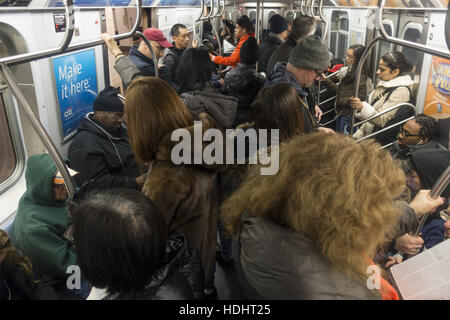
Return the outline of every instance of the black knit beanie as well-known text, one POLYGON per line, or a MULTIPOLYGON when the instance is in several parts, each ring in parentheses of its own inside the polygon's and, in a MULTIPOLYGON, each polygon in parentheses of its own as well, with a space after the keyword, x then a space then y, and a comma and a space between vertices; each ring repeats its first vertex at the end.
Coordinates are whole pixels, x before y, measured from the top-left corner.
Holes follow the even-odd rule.
POLYGON ((258 60, 259 56, 259 52, 260 50, 257 41, 255 37, 249 37, 243 44, 240 50, 240 58, 242 63, 250 65, 255 65, 258 60))
POLYGON ((93 107, 93 111, 101 111, 120 112, 124 112, 124 106, 121 100, 118 96, 118 92, 117 89, 111 86, 107 86, 104 90, 100 91, 97 97, 94 102, 93 107))
POLYGON ((312 35, 307 37, 297 44, 290 56, 288 62, 295 67, 299 68, 320 70, 322 71, 328 68, 330 59, 330 54, 327 47, 323 43, 320 37, 312 35))
POLYGON ((271 32, 277 34, 279 34, 283 32, 288 29, 288 23, 286 19, 280 15, 279 14, 275 14, 269 19, 270 31, 271 32))

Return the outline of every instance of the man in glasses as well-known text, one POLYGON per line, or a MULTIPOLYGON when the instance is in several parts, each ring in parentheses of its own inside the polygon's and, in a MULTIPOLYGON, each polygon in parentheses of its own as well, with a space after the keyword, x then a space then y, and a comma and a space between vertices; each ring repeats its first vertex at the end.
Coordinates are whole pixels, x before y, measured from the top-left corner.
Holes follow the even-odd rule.
POLYGON ((267 80, 266 85, 278 83, 288 83, 295 89, 300 97, 303 104, 302 109, 305 120, 305 128, 306 132, 319 131, 333 132, 331 129, 320 127, 318 123, 322 112, 318 106, 310 98, 310 93, 308 89, 315 81, 320 79, 324 70, 328 68, 330 56, 328 49, 323 43, 319 36, 308 36, 296 45, 289 58, 287 63, 279 62, 275 66, 273 71, 269 76, 267 80))
POLYGON ((409 158, 411 153, 419 149, 436 148, 446 149, 438 143, 439 131, 437 120, 429 116, 423 114, 415 115, 415 118, 408 121, 401 127, 397 136, 397 140, 393 145, 391 149, 391 154, 396 158, 404 160, 409 158))
POLYGON ((81 186, 89 180, 93 180, 93 187, 98 189, 107 188, 122 187, 140 189, 144 183, 145 175, 140 175, 139 168, 133 154, 128 138, 126 128, 123 126, 124 122, 124 106, 115 88, 109 86, 100 92, 93 105, 93 112, 87 114, 78 127, 78 131, 74 139, 69 148, 68 156, 72 166, 79 173, 75 178, 76 183, 81 186))

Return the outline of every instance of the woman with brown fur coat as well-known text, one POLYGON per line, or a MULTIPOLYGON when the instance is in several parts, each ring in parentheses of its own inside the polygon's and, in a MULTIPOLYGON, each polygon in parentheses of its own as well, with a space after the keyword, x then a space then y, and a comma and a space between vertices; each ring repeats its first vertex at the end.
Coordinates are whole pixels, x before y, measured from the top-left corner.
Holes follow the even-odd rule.
MULTIPOLYGON (((181 234, 185 236, 199 253, 205 273, 205 279, 209 278, 212 272, 215 261, 215 249, 217 226, 217 199, 218 195, 217 178, 217 172, 224 167, 220 165, 206 165, 203 160, 194 164, 194 150, 203 157, 204 145, 199 151, 194 147, 190 148, 193 152, 187 152, 183 149, 182 157, 177 146, 179 141, 172 141, 173 136, 178 137, 188 135, 194 138, 194 119, 175 91, 170 86, 160 79, 149 77, 135 79, 128 88, 125 108, 130 142, 136 157, 142 161, 149 164, 148 176, 142 190, 161 210, 166 219, 170 234, 181 234)), ((218 127, 214 120, 205 114, 199 114, 202 127, 202 133, 208 129, 218 127)))

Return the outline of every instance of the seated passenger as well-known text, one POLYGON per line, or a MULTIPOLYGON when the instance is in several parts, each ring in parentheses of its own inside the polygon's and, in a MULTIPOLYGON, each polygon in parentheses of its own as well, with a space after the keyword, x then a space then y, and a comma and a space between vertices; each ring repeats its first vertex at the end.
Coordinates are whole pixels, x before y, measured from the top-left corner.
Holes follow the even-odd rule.
POLYGON ((185 51, 181 59, 177 70, 176 77, 179 84, 179 91, 182 100, 190 112, 195 116, 201 113, 206 113, 212 117, 222 128, 232 128, 235 119, 238 103, 237 98, 221 94, 211 83, 211 75, 213 71, 213 66, 206 51, 199 48, 192 48, 185 51))
MULTIPOLYGON (((409 87, 413 86, 413 81, 408 73, 412 67, 401 52, 386 53, 379 61, 379 67, 377 71, 377 75, 380 79, 375 90, 370 94, 367 102, 354 97, 350 99, 350 107, 356 110, 355 116, 361 120, 367 119, 395 105, 411 101, 411 92, 409 87)), ((359 139, 384 127, 392 119, 397 115, 401 108, 384 114, 370 121, 363 124, 353 135, 354 138, 359 139)), ((383 144, 388 141, 379 141, 383 144)))
POLYGON ((392 145, 391 152, 394 158, 405 160, 409 158, 411 153, 418 149, 435 148, 445 148, 438 143, 439 135, 439 131, 437 121, 433 118, 423 114, 419 115, 415 116, 415 118, 408 121, 403 125, 397 137, 397 141, 392 145))
POLYGON ((6 231, 0 230, 0 300, 56 300, 57 297, 51 285, 45 280, 40 278, 36 271, 33 267, 30 260, 19 253, 11 242, 6 231))
MULTIPOLYGON (((332 95, 336 94, 335 110, 339 116, 336 123, 336 130, 339 132, 348 132, 349 117, 351 116, 350 99, 354 94, 356 75, 356 71, 362 55, 364 53, 365 47, 357 44, 351 46, 348 48, 345 60, 345 67, 340 68, 338 73, 331 77, 330 79, 322 78, 324 84, 332 95), (336 82, 341 82, 337 87, 336 82)), ((368 69, 366 63, 362 69, 359 88, 358 95, 361 100, 365 100, 367 92, 366 91, 366 85, 368 69)))
POLYGON ((293 137, 280 151, 280 161, 278 175, 259 175, 259 167, 252 168, 247 179, 236 193, 231 196, 221 207, 224 220, 231 234, 239 233, 242 268, 246 279, 256 294, 256 298, 277 299, 398 299, 397 293, 387 281, 381 278, 381 289, 368 289, 367 284, 367 267, 371 265, 377 249, 398 219, 398 211, 394 206, 394 200, 404 189, 404 174, 385 150, 380 150, 379 144, 369 141, 359 143, 346 136, 315 133, 293 137))
POLYGON ((74 230, 74 240, 81 269, 91 284, 98 288, 106 288, 107 294, 104 299, 108 300, 115 299, 157 300, 166 299, 174 300, 185 299, 200 299, 203 295, 203 272, 200 260, 195 251, 190 246, 189 242, 182 236, 168 236, 166 222, 163 215, 155 204, 139 191, 121 188, 91 192, 85 199, 71 205, 70 212, 73 218, 74 230))
MULTIPOLYGON (((155 68, 151 52, 144 41, 140 40, 139 46, 133 45, 131 48, 129 55, 129 57, 131 60, 140 71, 142 75, 147 76, 155 76, 155 68)), ((169 43, 163 34, 161 30, 154 28, 148 28, 143 32, 144 36, 148 39, 156 56, 157 60, 161 58, 164 52, 164 48, 171 48, 173 45, 169 43)), ((172 85, 170 74, 170 71, 167 66, 160 66, 158 70, 159 70, 159 77, 167 82, 172 85)))
MULTIPOLYGON (((131 145, 137 158, 145 163, 151 163, 147 178, 142 191, 148 197, 158 206, 165 218, 169 229, 169 235, 184 235, 192 244, 199 254, 205 273, 205 279, 209 279, 215 262, 215 247, 217 235, 218 193, 217 173, 224 169, 224 165, 216 164, 208 164, 203 161, 203 147, 191 147, 191 143, 184 140, 185 135, 189 141, 196 139, 194 135, 194 118, 175 91, 162 80, 151 77, 143 77, 135 80, 129 86, 125 103, 125 109, 131 145), (178 145, 182 131, 183 142, 189 146, 180 150, 178 145), (171 139, 173 133, 179 138, 171 139)), ((197 126, 196 133, 200 129, 200 140, 206 130, 219 127, 208 114, 199 114, 197 118, 201 123, 201 128, 197 126)), ((214 288, 206 288, 209 294, 214 288)))
POLYGON ((130 188, 141 189, 146 175, 140 175, 138 165, 135 160, 128 140, 127 131, 122 125, 124 113, 124 107, 115 88, 109 86, 100 92, 93 105, 94 113, 88 113, 80 124, 77 132, 69 148, 68 157, 74 170, 80 172, 74 179, 80 187, 87 181, 93 179, 93 187, 97 189, 119 187, 126 187, 130 188))
POLYGON ((288 83, 295 89, 301 98, 302 104, 302 110, 305 120, 305 131, 309 133, 317 130, 322 131, 333 131, 319 126, 314 114, 318 117, 323 113, 315 103, 308 102, 308 89, 315 81, 319 79, 323 71, 328 68, 330 54, 327 48, 318 36, 308 36, 297 45, 292 52, 287 63, 280 62, 275 65, 274 70, 270 75, 266 82, 266 86, 276 83, 288 83))
POLYGON ((235 120, 234 119, 233 127, 250 121, 249 112, 250 106, 258 92, 264 87, 265 78, 256 71, 256 66, 259 56, 259 47, 255 37, 250 37, 241 47, 240 55, 241 63, 239 63, 237 67, 229 71, 224 78, 224 91, 227 95, 231 95, 238 98, 238 103, 235 120))
MULTIPOLYGON (((86 281, 81 281, 81 288, 68 289, 66 282, 71 273, 67 273, 69 267, 78 265, 73 245, 64 235, 69 223, 66 201, 68 196, 68 192, 52 158, 49 154, 32 155, 28 160, 25 175, 27 190, 21 198, 11 232, 11 239, 16 247, 22 251, 25 256, 29 257, 33 265, 42 276, 49 280, 57 294, 61 294, 61 297, 72 295, 76 295, 83 299, 90 293, 86 281)), ((69 170, 72 175, 76 173, 69 170)))
POLYGON ((217 56, 211 55, 211 61, 219 65, 236 67, 240 61, 240 57, 239 53, 242 45, 250 36, 255 36, 253 30, 253 26, 248 17, 242 16, 237 20, 236 25, 235 32, 234 34, 236 39, 240 39, 235 49, 232 54, 228 57, 217 56))
POLYGON ((258 66, 258 72, 262 72, 266 74, 267 66, 272 55, 283 43, 286 40, 288 31, 288 23, 286 19, 278 14, 274 14, 269 20, 269 28, 270 32, 268 36, 264 38, 261 44, 261 53, 260 60, 258 66))
POLYGON ((300 16, 295 19, 292 24, 292 29, 289 35, 284 43, 277 49, 273 53, 270 57, 266 70, 266 77, 268 78, 274 67, 277 62, 287 62, 292 52, 297 44, 301 41, 307 36, 313 35, 316 29, 316 23, 313 17, 305 16, 300 16))

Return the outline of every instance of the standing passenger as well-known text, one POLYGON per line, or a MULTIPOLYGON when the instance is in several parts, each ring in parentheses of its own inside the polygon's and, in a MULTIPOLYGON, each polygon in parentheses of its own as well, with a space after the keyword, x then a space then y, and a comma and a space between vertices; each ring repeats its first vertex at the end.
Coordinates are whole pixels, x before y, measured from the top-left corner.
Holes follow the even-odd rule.
POLYGON ((233 127, 250 121, 249 111, 251 104, 258 93, 264 86, 265 79, 263 75, 259 74, 256 70, 256 66, 259 56, 259 47, 255 37, 250 37, 241 47, 240 55, 241 63, 238 64, 237 67, 229 71, 226 75, 224 81, 224 91, 227 95, 231 95, 238 98, 238 105, 234 122, 233 127))
MULTIPOLYGON (((152 77, 142 77, 133 81, 128 88, 125 108, 131 144, 136 157, 145 163, 149 163, 149 172, 142 191, 147 196, 159 207, 167 222, 169 235, 184 235, 198 252, 205 272, 205 279, 209 279, 213 271, 213 266, 215 262, 215 248, 217 233, 218 196, 217 175, 218 170, 222 169, 223 165, 206 164, 202 160, 198 163, 197 158, 203 159, 203 149, 198 150, 194 147, 182 152, 173 150, 179 140, 172 140, 172 135, 181 136, 192 142, 194 138, 194 118, 174 90, 163 81, 152 77)), ((216 128, 217 124, 207 114, 200 114, 197 118, 201 121, 202 127, 201 138, 207 129, 216 128)), ((206 288, 207 295, 215 288, 206 288)))
POLYGON ((219 65, 236 67, 240 60, 240 55, 239 55, 241 47, 246 40, 251 36, 255 36, 253 30, 253 26, 250 20, 245 16, 243 16, 238 19, 236 23, 235 34, 235 38, 240 40, 237 45, 231 56, 227 57, 217 56, 211 55, 211 60, 215 63, 219 65))
POLYGON ((292 29, 287 39, 279 48, 274 51, 269 60, 265 71, 268 78, 274 67, 277 62, 287 62, 292 52, 297 44, 307 36, 313 35, 316 29, 316 23, 313 17, 306 16, 302 16, 295 19, 292 24, 292 29))
MULTIPOLYGON (((189 42, 188 31, 185 25, 181 24, 175 24, 171 29, 170 34, 173 40, 172 44, 173 46, 169 48, 167 53, 164 58, 163 63, 168 69, 170 74, 172 83, 176 83, 175 75, 177 66, 181 56, 184 52, 188 46, 189 42)), ((197 47, 197 40, 193 40, 193 47, 197 47)))
POLYGON ((308 36, 295 47, 289 58, 288 63, 284 63, 280 62, 275 65, 274 72, 272 72, 266 82, 266 86, 276 83, 288 83, 295 89, 301 98, 302 106, 302 110, 305 120, 305 131, 308 133, 319 130, 331 132, 332 130, 318 126, 317 122, 313 115, 314 114, 318 117, 323 113, 318 106, 313 104, 308 105, 308 89, 315 81, 319 79, 324 70, 328 68, 330 54, 327 48, 318 36, 308 36))
POLYGON ((287 36, 288 30, 287 32, 288 26, 287 20, 278 14, 274 14, 270 19, 269 22, 269 28, 270 32, 268 36, 264 38, 261 44, 261 55, 258 66, 258 72, 262 72, 267 73, 266 69, 270 58, 274 51, 281 47, 287 36))
MULTIPOLYGON (((136 66, 140 71, 142 75, 147 76, 155 76, 155 67, 150 49, 147 46, 145 42, 141 40, 138 46, 134 45, 132 46, 130 51, 129 56, 131 60, 136 66)), ((163 34, 161 30, 154 28, 148 28, 143 32, 144 36, 148 39, 156 56, 157 61, 163 56, 164 48, 171 48, 173 45, 169 43, 163 34)), ((159 67, 159 72, 160 78, 171 84, 170 72, 166 66, 159 67)))

